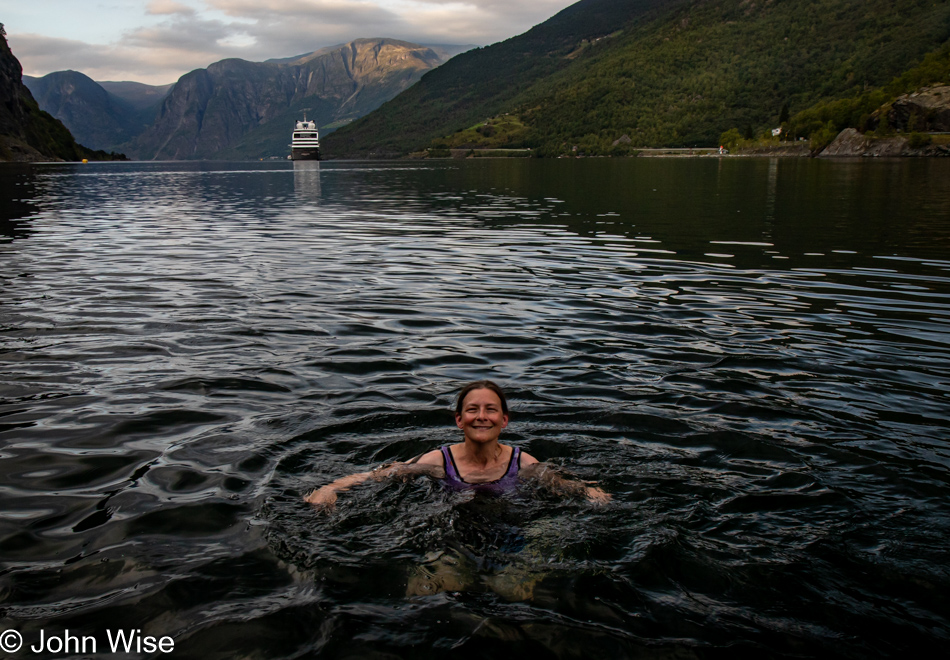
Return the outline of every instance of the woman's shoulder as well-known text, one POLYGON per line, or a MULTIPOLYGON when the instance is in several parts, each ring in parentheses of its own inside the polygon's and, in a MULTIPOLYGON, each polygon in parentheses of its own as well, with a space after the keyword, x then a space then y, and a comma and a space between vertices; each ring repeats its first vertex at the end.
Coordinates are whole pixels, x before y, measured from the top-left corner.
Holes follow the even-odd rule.
POLYGON ((540 462, 534 457, 526 452, 522 450, 520 456, 519 463, 521 467, 526 467, 540 462))
POLYGON ((443 466, 443 455, 440 446, 440 448, 433 450, 423 454, 416 459, 410 462, 423 465, 432 465, 443 466))

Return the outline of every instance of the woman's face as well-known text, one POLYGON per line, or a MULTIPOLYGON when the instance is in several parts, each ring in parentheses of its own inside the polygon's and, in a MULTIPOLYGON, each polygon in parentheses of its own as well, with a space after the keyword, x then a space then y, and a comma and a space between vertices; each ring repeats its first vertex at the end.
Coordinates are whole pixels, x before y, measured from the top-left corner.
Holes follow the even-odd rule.
POLYGON ((508 415, 503 412, 501 401, 496 393, 488 389, 476 389, 468 393, 463 401, 461 414, 456 414, 456 421, 459 428, 463 430, 466 439, 480 443, 497 441, 500 433, 508 425, 508 415))

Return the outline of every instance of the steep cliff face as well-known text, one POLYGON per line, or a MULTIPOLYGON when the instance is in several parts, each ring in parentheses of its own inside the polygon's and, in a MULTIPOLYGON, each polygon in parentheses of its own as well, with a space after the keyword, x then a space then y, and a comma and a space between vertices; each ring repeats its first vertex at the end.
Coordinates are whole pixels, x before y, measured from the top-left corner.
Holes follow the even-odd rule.
POLYGON ((145 125, 140 117, 141 113, 130 104, 111 94, 99 84, 80 72, 72 71, 58 71, 39 78, 24 77, 24 82, 41 108, 61 121, 81 144, 93 149, 114 150, 118 145, 128 141, 144 130, 145 125))
POLYGON ((213 91, 213 85, 209 71, 201 69, 187 74, 180 79, 171 94, 165 99, 156 122, 133 142, 129 151, 134 158, 180 159, 188 158, 196 152, 197 140, 200 135, 204 116, 213 91))
POLYGON ((22 67, 10 49, 0 23, 0 161, 80 160, 85 153, 62 123, 40 109, 27 88, 22 84, 22 67))
POLYGON ((222 61, 183 76, 165 99, 155 123, 125 148, 137 158, 159 160, 228 157, 251 157, 286 154, 293 119, 305 111, 322 126, 362 116, 396 95, 440 63, 439 56, 432 50, 418 45, 387 39, 362 39, 331 49, 324 49, 290 62, 253 63, 234 59, 222 61))

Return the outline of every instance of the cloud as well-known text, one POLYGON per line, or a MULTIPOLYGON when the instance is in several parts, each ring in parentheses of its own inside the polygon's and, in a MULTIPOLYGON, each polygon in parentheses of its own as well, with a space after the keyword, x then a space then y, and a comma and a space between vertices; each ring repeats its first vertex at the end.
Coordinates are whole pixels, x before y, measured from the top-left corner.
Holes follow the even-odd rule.
POLYGON ((171 47, 157 48, 131 47, 126 44, 100 45, 33 34, 18 34, 9 37, 11 48, 22 64, 24 74, 38 76, 54 71, 69 69, 78 70, 96 80, 132 80, 149 84, 163 84, 177 80, 182 74, 194 69, 196 60, 209 63, 223 58, 221 53, 209 49, 203 53, 171 47))
POLYGON ((173 0, 152 0, 146 7, 146 14, 151 15, 172 15, 179 14, 187 16, 191 16, 197 14, 194 8, 182 4, 173 0))
POLYGON ((283 42, 293 44, 292 52, 303 52, 311 48, 315 37, 324 40, 324 44, 344 42, 359 37, 392 37, 422 43, 488 44, 519 34, 571 4, 569 0, 390 0, 237 0, 206 0, 207 5, 229 17, 252 23, 247 32, 265 47, 276 46, 283 42))
POLYGON ((211 20, 178 20, 152 27, 142 28, 128 32, 115 43, 104 45, 34 34, 18 34, 8 35, 11 48, 23 66, 25 74, 37 76, 64 69, 78 70, 96 80, 132 80, 149 84, 163 84, 176 81, 184 73, 228 57, 247 57, 248 48, 240 33, 223 22, 211 20))
POLYGON ((12 34, 7 36, 12 50, 23 66, 24 74, 37 75, 41 72, 45 72, 72 68, 77 69, 82 68, 86 69, 107 66, 111 63, 112 55, 109 48, 79 41, 33 34, 12 34))
POLYGON ((151 84, 171 83, 189 71, 232 56, 253 61, 296 55, 362 37, 390 37, 418 43, 447 44, 488 44, 519 34, 571 4, 571 0, 205 0, 201 9, 173 0, 152 0, 143 4, 143 26, 126 30, 111 43, 103 45, 26 33, 9 35, 11 46, 29 75, 39 75, 71 67, 97 80, 134 80, 151 84))

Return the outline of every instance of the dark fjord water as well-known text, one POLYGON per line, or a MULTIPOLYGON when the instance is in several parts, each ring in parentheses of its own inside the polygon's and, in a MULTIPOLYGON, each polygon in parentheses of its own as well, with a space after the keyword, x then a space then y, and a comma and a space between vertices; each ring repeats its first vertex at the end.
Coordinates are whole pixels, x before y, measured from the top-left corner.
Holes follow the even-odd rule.
POLYGON ((141 629, 143 635, 173 636, 176 658, 508 657, 521 652, 539 658, 898 657, 947 647, 950 627, 950 162, 854 162, 636 159, 626 161, 262 164, 120 164, 7 167, 0 172, 2 404, 0 408, 0 630, 16 629, 28 644, 65 631, 97 638, 101 654, 109 631, 141 629), (514 418, 504 439, 604 486, 615 499, 603 508, 527 488, 511 498, 458 497, 427 480, 367 485, 342 496, 335 513, 318 515, 300 500, 309 489, 349 472, 408 457, 458 438, 449 409, 460 383, 487 376, 510 389, 514 418), (424 589, 433 573, 449 590, 424 589))

